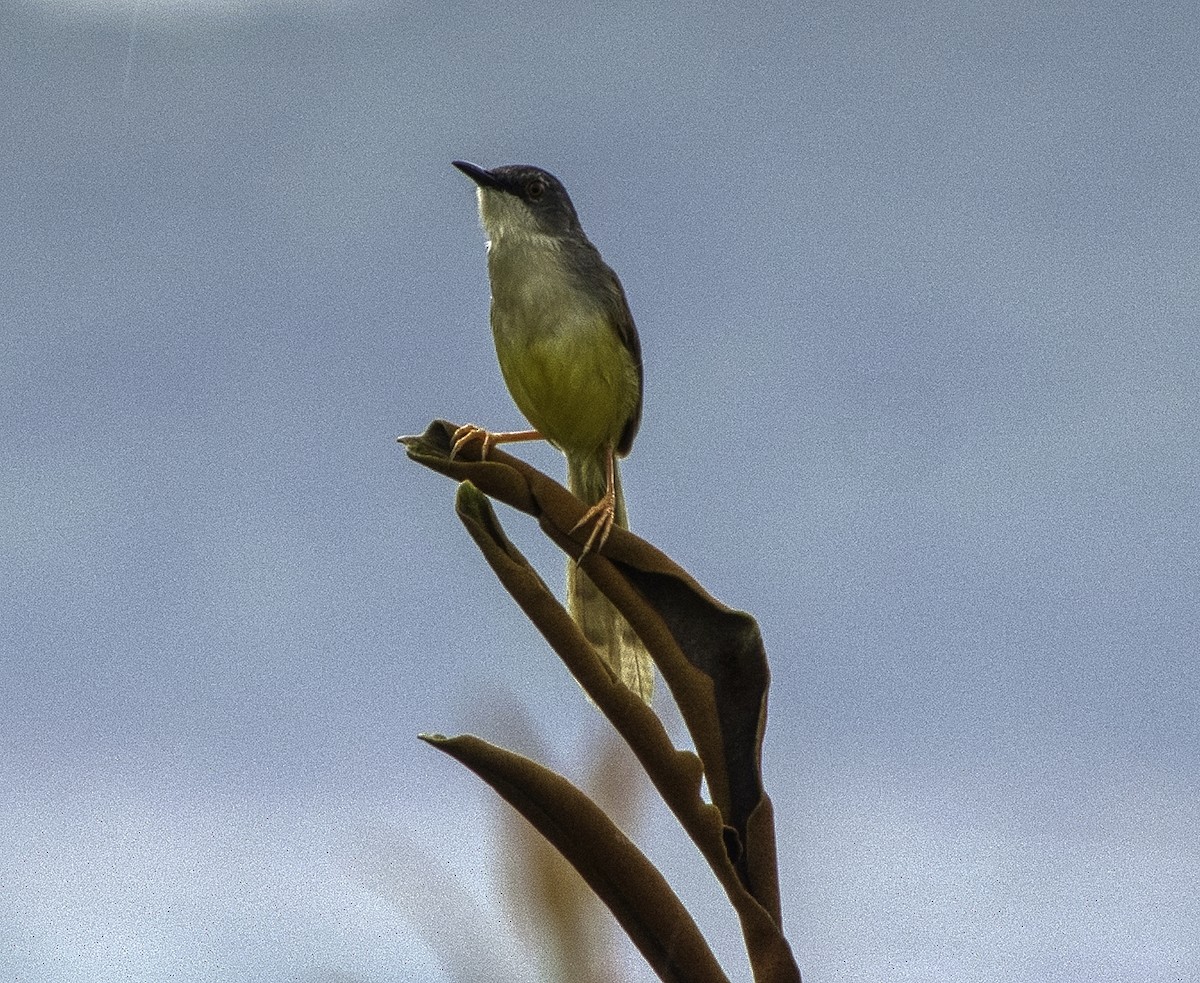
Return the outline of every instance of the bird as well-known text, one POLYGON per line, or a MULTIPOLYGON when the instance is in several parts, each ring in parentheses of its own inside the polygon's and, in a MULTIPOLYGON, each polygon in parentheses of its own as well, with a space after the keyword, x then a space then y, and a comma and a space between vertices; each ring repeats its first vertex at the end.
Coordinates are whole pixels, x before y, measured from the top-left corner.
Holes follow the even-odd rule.
POLYGON ((500 370, 513 400, 534 429, 494 433, 469 423, 453 434, 452 457, 471 444, 480 442, 482 458, 497 443, 544 439, 566 455, 568 488, 589 508, 572 532, 591 527, 580 558, 567 564, 567 608, 616 677, 649 704, 653 693, 653 660, 630 625, 578 565, 590 552, 602 550, 613 526, 629 528, 617 459, 629 454, 640 425, 643 400, 643 369, 640 341, 621 281, 586 235, 563 183, 543 168, 518 163, 488 169, 460 159, 452 164, 475 183, 481 223, 487 239, 487 266, 491 290, 490 321, 500 370))

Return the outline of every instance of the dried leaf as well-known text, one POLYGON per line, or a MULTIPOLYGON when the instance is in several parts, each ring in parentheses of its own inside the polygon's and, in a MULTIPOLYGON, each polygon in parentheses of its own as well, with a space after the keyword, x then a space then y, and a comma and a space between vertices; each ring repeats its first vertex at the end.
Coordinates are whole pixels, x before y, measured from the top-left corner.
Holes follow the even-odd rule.
POLYGON ((533 761, 469 735, 451 738, 422 734, 422 739, 452 756, 478 774, 540 831, 569 861, 612 912, 661 980, 681 983, 729 983, 692 918, 657 869, 585 794, 565 779, 533 761))
POLYGON ((765 728, 769 673, 760 634, 752 616, 716 602, 690 575, 653 546, 623 529, 614 529, 602 552, 583 559, 582 567, 631 624, 646 645, 678 705, 696 747, 714 804, 707 807, 699 797, 699 773, 694 757, 673 747, 655 714, 615 679, 539 576, 505 536, 486 495, 536 517, 545 532, 570 555, 578 558, 584 543, 571 532, 586 508, 564 487, 518 459, 493 448, 487 461, 448 458, 453 424, 436 420, 423 436, 402 438, 412 459, 462 482, 456 501, 460 517, 505 586, 635 752, 655 786, 709 862, 738 913, 757 981, 799 980, 799 973, 782 932, 773 813, 761 779, 761 746, 765 728))

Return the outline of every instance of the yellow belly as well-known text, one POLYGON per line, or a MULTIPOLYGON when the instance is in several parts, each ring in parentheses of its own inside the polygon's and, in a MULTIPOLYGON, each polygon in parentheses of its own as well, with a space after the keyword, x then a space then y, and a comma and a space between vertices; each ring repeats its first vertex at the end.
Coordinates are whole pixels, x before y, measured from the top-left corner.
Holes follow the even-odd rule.
POLYGON ((634 360, 603 315, 597 311, 556 326, 552 331, 526 335, 520 332, 496 332, 497 353, 504 379, 517 406, 543 437, 564 451, 574 454, 590 454, 608 445, 616 445, 625 426, 636 411, 640 385, 634 360))

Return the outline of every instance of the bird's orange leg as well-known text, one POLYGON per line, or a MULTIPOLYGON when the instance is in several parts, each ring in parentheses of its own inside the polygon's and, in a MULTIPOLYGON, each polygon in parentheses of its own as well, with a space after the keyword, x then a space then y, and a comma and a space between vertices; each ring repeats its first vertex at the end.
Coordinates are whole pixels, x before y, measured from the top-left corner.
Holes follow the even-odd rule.
POLYGON ((452 461, 462 450, 474 442, 481 442, 480 460, 486 460, 490 450, 495 444, 543 439, 541 434, 535 430, 511 432, 490 432, 473 424, 466 424, 458 428, 453 435, 451 449, 449 457, 452 461))
POLYGON ((616 499, 614 453, 611 447, 607 450, 606 469, 606 491, 602 498, 591 507, 571 529, 572 533, 593 522, 594 526, 577 561, 580 564, 594 549, 597 553, 602 550, 608 538, 615 521, 616 499))

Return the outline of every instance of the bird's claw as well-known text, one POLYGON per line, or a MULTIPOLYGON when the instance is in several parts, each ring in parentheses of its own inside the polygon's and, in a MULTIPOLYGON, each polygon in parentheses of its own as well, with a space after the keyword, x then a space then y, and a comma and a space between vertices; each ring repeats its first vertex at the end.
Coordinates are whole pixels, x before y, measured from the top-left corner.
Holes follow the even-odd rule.
POLYGON ((489 451, 495 442, 495 436, 488 431, 473 424, 466 424, 457 428, 453 435, 449 459, 454 460, 462 450, 477 440, 481 443, 480 460, 487 460, 489 451))
POLYGON ((590 523, 595 523, 576 562, 580 563, 593 552, 599 553, 604 547, 615 521, 615 496, 606 495, 589 509, 570 531, 574 533, 590 523))

